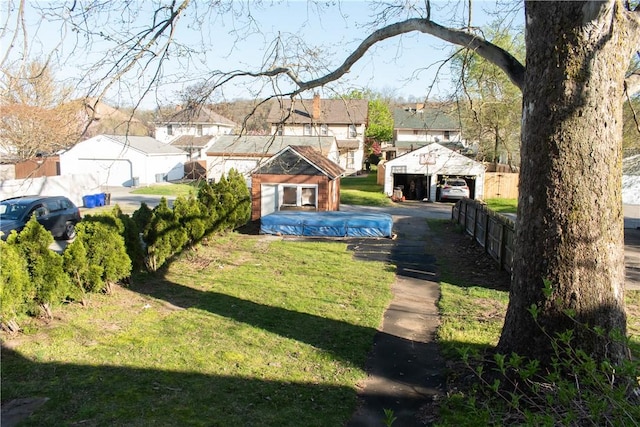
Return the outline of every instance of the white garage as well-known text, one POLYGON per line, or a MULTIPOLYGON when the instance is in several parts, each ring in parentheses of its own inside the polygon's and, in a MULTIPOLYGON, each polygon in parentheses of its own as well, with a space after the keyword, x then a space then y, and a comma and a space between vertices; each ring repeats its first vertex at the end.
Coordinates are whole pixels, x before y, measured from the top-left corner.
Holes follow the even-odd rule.
POLYGON ((469 188, 471 198, 483 198, 485 168, 483 164, 447 148, 437 143, 432 143, 384 163, 384 193, 389 196, 393 195, 394 189, 401 189, 406 200, 423 200, 436 201, 437 185, 445 178, 462 178, 466 181, 469 188))
POLYGON ((133 136, 98 135, 77 144, 73 147, 60 155, 60 169, 61 175, 70 175, 84 173, 91 173, 97 175, 100 185, 113 186, 128 186, 147 185, 157 182, 179 180, 184 176, 184 164, 187 160, 187 153, 180 149, 160 142, 151 137, 133 136))

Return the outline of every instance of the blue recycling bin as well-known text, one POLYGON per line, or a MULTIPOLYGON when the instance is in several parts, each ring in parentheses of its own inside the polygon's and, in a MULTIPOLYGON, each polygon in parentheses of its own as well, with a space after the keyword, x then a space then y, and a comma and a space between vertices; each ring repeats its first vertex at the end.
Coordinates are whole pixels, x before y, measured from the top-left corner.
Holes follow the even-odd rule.
POLYGON ((97 201, 95 195, 85 195, 87 196, 83 196, 83 204, 85 208, 92 208, 96 207, 96 203, 97 201))
POLYGON ((97 193, 99 194, 95 194, 94 196, 96 199, 96 206, 105 206, 105 193, 97 193))

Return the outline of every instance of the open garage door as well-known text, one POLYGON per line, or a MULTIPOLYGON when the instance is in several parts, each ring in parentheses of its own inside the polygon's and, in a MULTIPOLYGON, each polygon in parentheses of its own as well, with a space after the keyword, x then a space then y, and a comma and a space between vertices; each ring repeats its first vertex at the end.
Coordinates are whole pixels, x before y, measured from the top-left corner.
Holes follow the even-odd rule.
POLYGON ((393 189, 400 187, 406 200, 421 200, 430 198, 430 176, 422 174, 393 174, 393 189))
POLYGON ((437 174, 437 184, 439 185, 447 178, 457 178, 464 179, 467 184, 469 188, 469 196, 471 199, 475 199, 476 187, 476 176, 470 175, 445 175, 437 174))

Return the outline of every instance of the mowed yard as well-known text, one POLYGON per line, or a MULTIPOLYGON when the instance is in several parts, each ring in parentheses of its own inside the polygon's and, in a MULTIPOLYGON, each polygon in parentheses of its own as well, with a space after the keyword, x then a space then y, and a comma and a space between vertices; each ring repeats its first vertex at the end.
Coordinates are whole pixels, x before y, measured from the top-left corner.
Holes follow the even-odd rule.
POLYGON ((278 238, 235 233, 211 238, 194 250, 185 252, 161 274, 136 276, 128 287, 117 287, 112 295, 91 295, 88 307, 73 303, 55 310, 55 317, 47 326, 40 322, 22 324, 26 331, 15 337, 3 336, 2 371, 2 401, 18 398, 47 397, 48 402, 20 425, 28 426, 93 425, 164 426, 168 425, 237 426, 342 426, 355 410, 358 383, 365 378, 365 361, 384 310, 391 298, 390 286, 394 278, 394 268, 380 263, 353 260, 344 243, 284 241, 278 238))

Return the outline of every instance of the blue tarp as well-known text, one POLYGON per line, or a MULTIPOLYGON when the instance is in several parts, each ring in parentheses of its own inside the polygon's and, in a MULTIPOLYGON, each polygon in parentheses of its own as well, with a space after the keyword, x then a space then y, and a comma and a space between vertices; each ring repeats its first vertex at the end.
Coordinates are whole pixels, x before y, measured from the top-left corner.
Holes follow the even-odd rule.
POLYGON ((260 232, 264 234, 307 236, 340 237, 392 237, 392 229, 393 221, 391 215, 386 214, 368 213, 342 212, 337 211, 323 212, 284 211, 270 214, 261 218, 261 225, 260 232))

